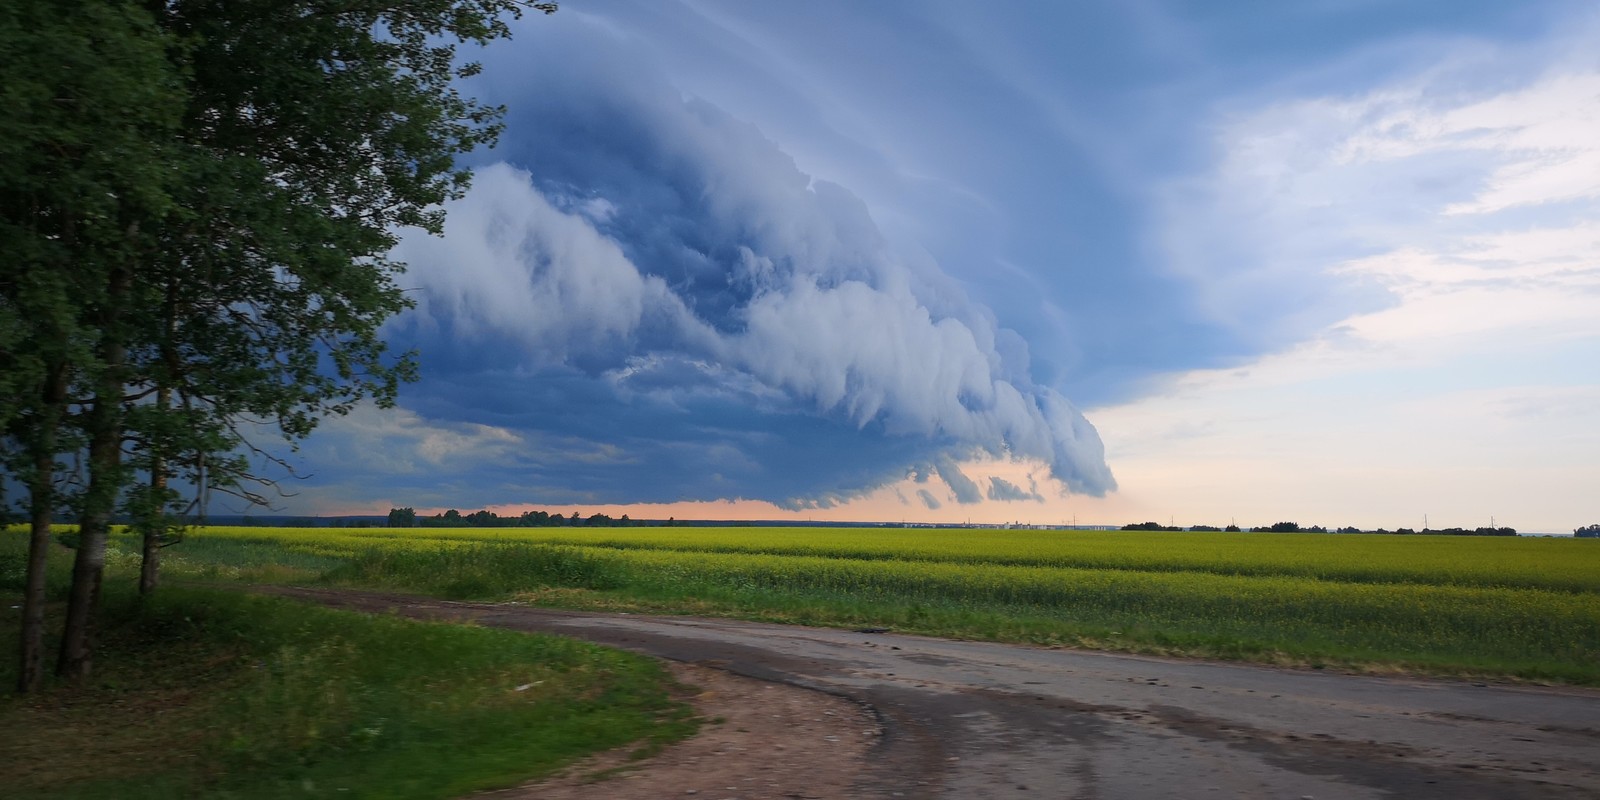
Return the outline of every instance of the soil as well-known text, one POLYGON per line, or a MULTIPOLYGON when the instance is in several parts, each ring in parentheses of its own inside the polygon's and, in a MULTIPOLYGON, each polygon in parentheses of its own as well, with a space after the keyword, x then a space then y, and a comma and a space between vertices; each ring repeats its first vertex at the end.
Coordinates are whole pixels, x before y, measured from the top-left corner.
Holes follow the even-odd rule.
POLYGON ((884 732, 872 712, 853 702, 817 691, 742 677, 712 667, 668 662, 675 679, 697 691, 689 700, 703 721, 700 733, 644 759, 633 759, 630 747, 586 759, 547 779, 475 796, 500 800, 648 800, 689 797, 698 800, 785 800, 793 798, 840 800, 857 797, 853 789, 865 773, 868 754, 884 732))

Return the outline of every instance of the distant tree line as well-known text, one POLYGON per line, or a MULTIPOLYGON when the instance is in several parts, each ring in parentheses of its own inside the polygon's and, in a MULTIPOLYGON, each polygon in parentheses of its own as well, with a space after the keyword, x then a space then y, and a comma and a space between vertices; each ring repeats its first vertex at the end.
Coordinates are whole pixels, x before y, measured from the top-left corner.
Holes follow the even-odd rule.
POLYGON ((414 508, 391 508, 388 514, 388 527, 479 527, 483 528, 506 527, 627 527, 639 525, 670 526, 675 524, 675 520, 633 520, 625 513, 618 519, 602 513, 596 513, 585 517, 575 510, 569 517, 540 510, 526 512, 513 516, 501 516, 485 509, 465 514, 453 509, 432 516, 418 516, 414 508))
POLYGON ((1435 535, 1472 536, 1516 536, 1518 532, 1515 528, 1507 527, 1489 527, 1485 526, 1472 529, 1467 529, 1456 527, 1441 529, 1424 529, 1420 531, 1404 528, 1391 531, 1380 529, 1371 532, 1378 533, 1435 535))
POLYGON ((1581 538, 1600 538, 1600 523, 1574 529, 1574 536, 1581 538))
POLYGON ((262 519, 245 517, 235 522, 225 523, 245 527, 279 527, 302 528, 322 527, 325 523, 314 517, 301 517, 262 519))
POLYGON ((1197 525, 1188 527, 1164 525, 1151 521, 1124 525, 1120 530, 1129 531, 1186 531, 1209 532, 1237 532, 1241 530, 1238 526, 1231 524, 1224 528, 1206 525, 1197 525))
MULTIPOLYGON (((1517 536, 1516 529, 1509 527, 1481 527, 1474 529, 1455 527, 1443 529, 1425 529, 1419 532, 1408 528, 1401 528, 1391 531, 1381 528, 1367 532, 1355 526, 1344 526, 1330 532, 1343 534, 1364 533, 1411 535, 1417 534, 1471 536, 1517 536)), ((1238 532, 1242 529, 1233 523, 1223 528, 1207 525, 1182 526, 1162 525, 1156 522, 1143 522, 1124 525, 1120 530, 1129 531, 1187 531, 1214 532, 1238 532)), ((1250 532, 1292 533, 1296 532, 1315 533, 1329 533, 1329 529, 1319 525, 1303 526, 1291 521, 1280 521, 1270 525, 1248 528, 1250 532)), ((1576 530, 1575 535, 1590 537, 1600 537, 1600 524, 1576 530)))

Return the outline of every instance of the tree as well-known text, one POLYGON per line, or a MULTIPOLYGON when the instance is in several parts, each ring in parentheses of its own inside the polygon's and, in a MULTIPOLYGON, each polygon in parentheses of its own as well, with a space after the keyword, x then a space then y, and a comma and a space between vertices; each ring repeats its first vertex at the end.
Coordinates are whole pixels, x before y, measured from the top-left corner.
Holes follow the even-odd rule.
POLYGON ((408 528, 416 526, 416 513, 414 509, 409 507, 403 508, 392 508, 388 513, 387 526, 392 527, 408 528))
MULTIPOLYGON (((455 42, 485 42, 509 33, 504 16, 523 7, 512 0, 404 0, 378 5, 356 1, 184 0, 149 5, 103 0, 25 0, 2 14, 7 55, 27 69, 8 69, 3 184, 8 274, 0 284, 0 334, 8 379, 20 381, 24 406, 5 409, 7 465, 46 450, 70 452, 76 441, 45 441, 36 424, 58 408, 82 436, 88 480, 74 498, 81 533, 57 672, 79 678, 90 670, 90 623, 97 600, 110 519, 121 503, 154 521, 176 499, 167 478, 186 475, 202 492, 214 487, 264 501, 246 482, 261 479, 247 454, 273 461, 240 422, 262 419, 293 444, 328 414, 344 414, 366 397, 386 406, 416 368, 410 356, 388 354, 377 332, 383 321, 409 304, 394 281, 402 266, 386 258, 400 227, 441 230, 440 202, 464 192, 468 175, 454 165, 455 156, 495 141, 500 110, 459 95, 454 82, 478 70, 455 59, 455 42), (48 60, 55 51, 86 56, 82 69, 62 69, 48 60), (65 403, 49 400, 57 374, 67 387, 65 403), (144 493, 130 493, 140 468, 147 473, 144 493), (58 318, 69 325, 63 338, 48 329, 58 318), (56 186, 42 179, 60 173, 71 179, 56 186)), ((53 496, 36 473, 30 483, 32 506, 49 506, 53 496)))
POLYGON ((121 487, 122 360, 140 312, 133 300, 135 266, 151 250, 153 229, 174 210, 172 161, 182 106, 178 72, 168 58, 176 44, 138 4, 89 0, 11 3, 0 16, 0 90, 6 112, 0 120, 0 371, 0 419, 5 467, 29 489, 30 543, 25 586, 18 690, 33 691, 42 676, 44 573, 49 551, 49 528, 58 505, 70 499, 90 527, 82 534, 74 567, 76 603, 67 620, 76 644, 86 624, 104 554, 102 510, 114 502, 121 487), (57 456, 88 446, 89 484, 66 497, 60 491, 57 456))
POLYGON ((499 516, 488 510, 484 509, 467 515, 463 519, 466 525, 476 527, 498 527, 504 523, 499 516))

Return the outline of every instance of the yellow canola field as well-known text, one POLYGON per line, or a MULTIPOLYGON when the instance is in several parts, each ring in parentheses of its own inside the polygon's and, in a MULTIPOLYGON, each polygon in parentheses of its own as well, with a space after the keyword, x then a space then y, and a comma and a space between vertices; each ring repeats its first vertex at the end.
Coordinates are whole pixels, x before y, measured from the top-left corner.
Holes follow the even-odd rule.
POLYGON ((450 528, 370 529, 221 527, 205 529, 203 535, 271 539, 295 546, 340 551, 377 544, 410 547, 446 542, 505 542, 690 553, 738 553, 864 560, 889 560, 968 564, 1303 577, 1359 583, 1402 583, 1539 589, 1600 594, 1600 543, 1563 538, 1473 537, 1361 534, 1305 534, 954 529, 719 527, 691 528, 450 528))
POLYGON ((1039 642, 1077 642, 1246 658, 1336 659, 1600 683, 1600 542, 1482 537, 1146 532, 719 527, 690 528, 311 529, 207 528, 194 537, 230 549, 351 560, 356 569, 337 580, 467 595, 537 593, 542 587, 563 586, 653 608, 693 608, 705 613, 739 613, 828 624, 883 623, 934 633, 1039 642), (532 545, 574 555, 573 570, 557 556, 522 560, 532 545))

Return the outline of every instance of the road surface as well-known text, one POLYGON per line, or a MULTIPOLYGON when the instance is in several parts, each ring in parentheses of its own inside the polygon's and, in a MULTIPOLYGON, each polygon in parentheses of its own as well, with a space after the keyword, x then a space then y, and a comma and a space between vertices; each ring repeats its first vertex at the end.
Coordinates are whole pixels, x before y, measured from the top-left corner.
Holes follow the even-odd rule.
POLYGON ((1390 678, 939 639, 886 632, 857 632, 713 619, 547 610, 514 605, 460 603, 370 592, 271 588, 263 590, 340 607, 567 635, 664 658, 825 692, 864 704, 876 714, 883 732, 851 797, 1156 799, 1233 798, 1447 798, 1454 800, 1537 798, 1600 798, 1600 692, 1409 678, 1390 678))

